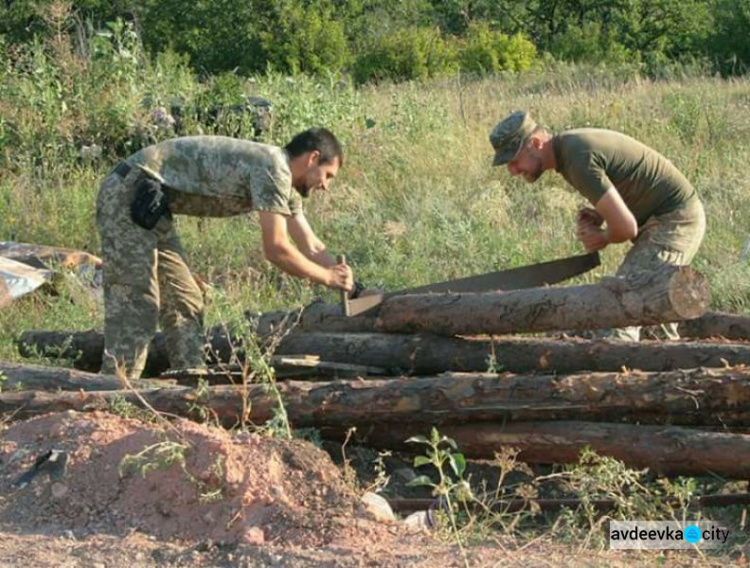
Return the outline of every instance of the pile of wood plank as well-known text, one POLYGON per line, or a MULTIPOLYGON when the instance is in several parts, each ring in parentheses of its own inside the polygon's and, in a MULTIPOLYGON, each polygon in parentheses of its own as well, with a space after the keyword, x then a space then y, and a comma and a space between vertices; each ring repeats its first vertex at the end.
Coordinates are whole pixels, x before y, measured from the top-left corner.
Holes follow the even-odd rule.
POLYGON ((264 384, 247 383, 256 369, 242 359, 248 340, 276 347, 270 360, 279 377, 295 377, 276 383, 290 421, 294 427, 315 427, 327 438, 342 439, 353 425, 359 440, 375 447, 403 449, 408 436, 427 433, 433 424, 456 441, 466 457, 490 458, 505 445, 520 448, 520 458, 531 463, 574 463, 585 445, 637 468, 647 467, 660 474, 710 474, 746 480, 750 475, 750 342, 750 317, 706 312, 710 297, 704 277, 687 267, 653 274, 637 282, 609 279, 594 285, 542 288, 483 294, 394 295, 368 315, 346 318, 339 305, 316 303, 300 311, 248 316, 256 335, 235 337, 220 327, 209 331, 212 361, 210 369, 167 371, 168 363, 164 338, 157 335, 151 346, 146 372, 166 383, 156 387, 153 380, 141 380, 124 389, 117 378, 91 374, 100 367, 104 340, 98 332, 27 331, 19 340, 19 349, 25 355, 74 359, 78 371, 21 365, 0 368, 4 375, 27 390, 2 390, 0 412, 20 418, 57 410, 107 408, 117 398, 178 415, 195 417, 199 406, 228 426, 246 422, 261 423, 273 417, 279 400, 264 384), (560 332, 681 321, 681 331, 691 341, 629 343, 568 337, 560 332), (208 389, 193 388, 199 378, 213 384, 208 389), (556 337, 538 336, 541 332, 558 332, 556 337))

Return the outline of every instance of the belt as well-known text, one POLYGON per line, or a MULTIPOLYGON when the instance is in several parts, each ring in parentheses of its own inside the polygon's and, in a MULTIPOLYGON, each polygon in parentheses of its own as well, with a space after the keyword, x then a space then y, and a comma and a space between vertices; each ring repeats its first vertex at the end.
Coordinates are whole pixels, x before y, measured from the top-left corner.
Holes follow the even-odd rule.
POLYGON ((132 166, 126 162, 121 162, 115 167, 114 172, 115 174, 124 179, 132 169, 132 166))

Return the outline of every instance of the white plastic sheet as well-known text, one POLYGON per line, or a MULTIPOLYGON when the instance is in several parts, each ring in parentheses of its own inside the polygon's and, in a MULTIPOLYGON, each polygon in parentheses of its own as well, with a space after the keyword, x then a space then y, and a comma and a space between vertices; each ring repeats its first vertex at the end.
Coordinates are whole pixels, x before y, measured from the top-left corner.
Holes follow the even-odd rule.
POLYGON ((12 300, 31 292, 35 290, 51 279, 53 273, 49 270, 35 268, 23 263, 4 257, 0 257, 0 278, 5 283, 0 294, 6 293, 12 300))

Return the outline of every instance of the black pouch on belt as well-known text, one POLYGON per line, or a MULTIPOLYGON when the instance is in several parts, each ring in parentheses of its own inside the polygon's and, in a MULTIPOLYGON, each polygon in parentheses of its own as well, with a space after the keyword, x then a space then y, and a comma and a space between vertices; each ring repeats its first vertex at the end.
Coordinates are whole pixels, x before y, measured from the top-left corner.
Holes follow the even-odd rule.
POLYGON ((167 197, 162 189, 161 184, 157 181, 142 174, 135 184, 135 195, 131 207, 131 217, 134 222, 145 229, 150 230, 154 228, 162 216, 171 217, 168 205, 167 197))

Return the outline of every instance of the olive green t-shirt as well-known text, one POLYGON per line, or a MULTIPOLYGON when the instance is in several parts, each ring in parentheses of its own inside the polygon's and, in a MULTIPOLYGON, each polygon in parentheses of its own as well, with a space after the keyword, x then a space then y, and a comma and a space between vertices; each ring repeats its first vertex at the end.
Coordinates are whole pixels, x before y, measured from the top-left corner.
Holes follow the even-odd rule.
POLYGON ((222 217, 247 213, 251 211, 268 211, 290 216, 301 212, 301 196, 292 186, 292 178, 287 155, 283 148, 240 139, 220 136, 193 136, 170 139, 146 148, 131 156, 127 161, 142 168, 166 185, 171 213, 201 216, 222 217))
POLYGON ((553 143, 557 171, 590 202, 595 205, 610 187, 615 186, 641 227, 650 216, 665 214, 680 208, 691 199, 697 199, 694 188, 681 172, 666 158, 654 150, 626 135, 610 130, 589 128, 566 131, 554 136, 553 143))

